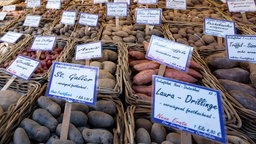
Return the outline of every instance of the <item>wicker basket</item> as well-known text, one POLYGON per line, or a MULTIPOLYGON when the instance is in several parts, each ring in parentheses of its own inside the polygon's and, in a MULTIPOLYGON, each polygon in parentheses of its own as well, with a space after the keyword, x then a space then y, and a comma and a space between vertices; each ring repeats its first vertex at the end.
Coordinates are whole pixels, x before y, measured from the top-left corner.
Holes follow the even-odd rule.
POLYGON ((19 0, 2 0, 4 1, 0 1, 0 6, 4 6, 18 3, 21 1, 19 0))
POLYGON ((8 16, 7 15, 3 21, 1 21, 0 28, 0 33, 2 33, 8 30, 8 28, 9 28, 15 24, 18 20, 18 17, 8 16))

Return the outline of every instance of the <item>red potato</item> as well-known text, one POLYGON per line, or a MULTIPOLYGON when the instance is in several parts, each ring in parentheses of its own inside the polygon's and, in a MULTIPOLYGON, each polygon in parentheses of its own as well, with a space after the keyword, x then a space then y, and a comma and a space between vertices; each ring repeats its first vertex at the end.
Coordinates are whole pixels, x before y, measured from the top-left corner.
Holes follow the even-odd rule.
POLYGON ((200 70, 204 70, 204 68, 199 64, 192 60, 191 59, 189 66, 189 67, 200 70))
POLYGON ((136 93, 141 93, 145 94, 149 96, 151 96, 152 92, 152 85, 148 86, 141 85, 137 86, 139 85, 133 85, 132 88, 136 93))
POLYGON ((133 66, 139 64, 147 62, 150 62, 150 60, 149 60, 143 59, 145 60, 132 60, 129 62, 129 66, 133 66))
POLYGON ((146 84, 152 81, 152 75, 156 75, 158 71, 158 69, 154 70, 144 70, 135 75, 133 79, 133 83, 139 85, 146 84))
POLYGON ((136 94, 139 98, 139 99, 147 101, 151 101, 152 100, 151 96, 146 95, 141 93, 136 93, 136 94))
POLYGON ((254 87, 256 88, 256 64, 254 64, 250 63, 249 65, 250 75, 250 79, 254 87))
POLYGON ((195 78, 197 78, 202 79, 203 77, 199 72, 191 68, 189 68, 187 72, 187 73, 195 78))
POLYGON ((141 60, 145 59, 145 54, 143 52, 137 51, 132 51, 134 50, 130 51, 129 50, 129 55, 139 60, 141 60))
POLYGON ((148 49, 149 43, 146 41, 143 42, 144 48, 144 50, 147 51, 148 49))
POLYGON ((184 72, 179 71, 174 69, 167 68, 164 74, 164 77, 170 78, 186 82, 193 83, 197 82, 198 80, 184 72))
POLYGON ((158 69, 160 65, 159 63, 153 61, 149 61, 149 62, 142 63, 134 65, 133 67, 136 71, 140 71, 150 69, 158 69))

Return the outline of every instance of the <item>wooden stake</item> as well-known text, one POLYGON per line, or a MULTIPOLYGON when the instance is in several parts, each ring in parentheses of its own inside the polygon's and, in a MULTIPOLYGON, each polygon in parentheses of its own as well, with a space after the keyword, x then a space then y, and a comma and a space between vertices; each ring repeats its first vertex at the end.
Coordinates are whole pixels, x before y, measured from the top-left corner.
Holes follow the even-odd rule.
POLYGON ((146 25, 145 32, 147 35, 149 31, 149 25, 146 25))
POLYGON ((85 32, 86 34, 89 30, 89 27, 87 25, 85 28, 85 32))
POLYGON ((245 12, 241 12, 242 18, 244 22, 248 22, 248 20, 245 12))
POLYGON ((90 65, 90 60, 85 60, 85 65, 88 66, 90 65))
POLYGON ((60 139, 63 140, 67 140, 68 133, 69 129, 70 118, 72 105, 70 102, 66 102, 65 104, 65 108, 63 117, 61 130, 60 139))
POLYGON ((41 51, 40 50, 36 52, 36 60, 39 60, 41 55, 41 51))
POLYGON ((179 10, 174 10, 174 15, 177 15, 178 11, 179 10))
POLYGON ((1 90, 2 91, 7 90, 12 83, 16 78, 15 76, 12 76, 4 86, 1 90))
POLYGON ((84 0, 82 0, 82 5, 84 2, 84 0))
POLYGON ((119 16, 115 17, 116 27, 119 27, 119 17, 117 17, 119 16))
POLYGON ((102 8, 102 3, 100 3, 100 8, 102 8))
POLYGON ((159 68, 158 75, 160 76, 164 76, 164 73, 166 69, 166 66, 161 64, 159 68))
POLYGON ((192 144, 191 134, 187 133, 182 131, 181 134, 181 144, 192 144))
POLYGON ((191 3, 191 0, 187 0, 187 3, 191 3))
POLYGON ((217 37, 217 39, 218 45, 222 45, 222 37, 217 37))

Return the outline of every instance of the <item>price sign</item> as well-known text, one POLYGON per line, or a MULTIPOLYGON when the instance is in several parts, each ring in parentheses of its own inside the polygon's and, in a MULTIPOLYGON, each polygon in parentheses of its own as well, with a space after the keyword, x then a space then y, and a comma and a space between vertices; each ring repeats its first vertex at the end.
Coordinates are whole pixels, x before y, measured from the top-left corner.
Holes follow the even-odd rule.
POLYGON ((2 38, 1 36, 1 41, 2 41, 14 44, 15 42, 16 44, 16 42, 22 35, 22 33, 18 33, 9 31, 10 32, 7 32, 2 38))
POLYGON ((56 41, 56 37, 54 36, 36 36, 34 40, 30 49, 32 50, 47 51, 51 51, 53 48, 56 41))
POLYGON ((130 0, 114 0, 114 2, 126 2, 129 6, 130 4, 130 0))
POLYGON ((7 12, 0 12, 0 20, 4 20, 4 19, 7 14, 7 12))
POLYGON ((9 67, 6 68, 6 72, 7 72, 20 78, 27 80, 31 77, 32 73, 34 72, 38 65, 39 65, 40 61, 32 59, 31 58, 19 55, 12 63, 9 67))
POLYGON ((61 19, 61 23, 70 25, 74 25, 75 24, 76 16, 76 12, 72 11, 63 11, 61 19))
POLYGON ((94 0, 94 4, 105 3, 109 2, 107 1, 109 0, 94 0))
POLYGON ((184 10, 186 10, 186 0, 174 0, 176 1, 172 0, 166 0, 166 8, 169 9, 184 10))
POLYGON ((89 105, 93 105, 95 104, 96 96, 96 89, 98 73, 98 68, 96 67, 92 67, 81 65, 66 63, 54 62, 52 71, 50 79, 46 93, 47 96, 64 99, 64 100, 74 102, 84 103, 89 105))
POLYGON ((234 35, 235 33, 235 23, 232 21, 222 20, 207 18, 205 18, 204 21, 204 34, 216 36, 220 37, 224 37, 224 39, 226 35, 234 35))
POLYGON ((38 27, 40 23, 41 17, 42 16, 28 15, 27 15, 25 20, 23 24, 23 26, 36 27, 38 27))
POLYGON ((7 12, 11 11, 15 11, 16 9, 16 5, 9 5, 7 6, 3 6, 3 11, 9 11, 7 12))
POLYGON ((99 15, 95 14, 83 13, 80 14, 79 22, 78 23, 82 25, 91 26, 97 26, 98 25, 98 21, 99 15))
POLYGON ((255 1, 253 0, 227 0, 227 2, 228 8, 230 12, 243 12, 252 11, 256 11, 255 1))
POLYGON ((187 69, 187 65, 188 65, 193 51, 193 47, 192 47, 178 43, 159 37, 152 35, 148 49, 146 54, 146 58, 157 62, 167 66, 170 67, 177 69, 181 71, 186 71, 187 69))
POLYGON ((219 91, 200 86, 179 81, 158 76, 153 76, 153 93, 152 116, 152 121, 170 127, 178 129, 183 131, 201 136, 222 143, 226 143, 226 136, 225 134, 223 113, 220 93, 219 91))
POLYGON ((255 58, 256 52, 256 36, 235 35, 227 35, 226 38, 226 42, 227 52, 228 58, 232 60, 245 61, 252 62, 256 62, 256 56, 255 58))
POLYGON ((41 6, 41 4, 40 0, 27 0, 27 8, 32 8, 41 6))
POLYGON ((157 4, 158 2, 158 0, 138 0, 138 4, 157 4))
POLYGON ((100 42, 95 42, 91 43, 78 45, 76 47, 76 52, 75 59, 78 60, 82 60, 86 59, 88 60, 94 58, 98 58, 102 57, 102 43, 100 42))
POLYGON ((61 1, 59 0, 48 0, 47 3, 46 8, 49 9, 60 9, 61 7, 61 1))
POLYGON ((149 9, 141 8, 136 8, 136 23, 139 24, 154 25, 160 25, 161 23, 161 19, 162 11, 161 9, 157 9, 147 8, 149 9))
POLYGON ((107 16, 120 17, 126 17, 128 14, 128 4, 126 3, 121 2, 117 3, 118 2, 114 3, 116 2, 109 2, 108 4, 107 2, 106 9, 107 16))

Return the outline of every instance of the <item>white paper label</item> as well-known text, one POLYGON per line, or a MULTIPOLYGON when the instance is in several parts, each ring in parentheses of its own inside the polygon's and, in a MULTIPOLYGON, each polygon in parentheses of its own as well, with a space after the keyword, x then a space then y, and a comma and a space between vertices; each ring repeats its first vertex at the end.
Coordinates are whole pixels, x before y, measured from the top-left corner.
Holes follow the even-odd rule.
POLYGON ((182 44, 163 38, 152 35, 149 45, 146 55, 146 58, 168 66, 181 71, 185 71, 187 70, 187 66, 190 60, 192 52, 193 52, 193 47, 192 47, 182 44))
POLYGON ((130 0, 114 0, 114 2, 126 2, 129 6, 130 4, 130 0))
POLYGON ((16 9, 16 5, 9 5, 7 6, 3 6, 3 11, 9 11, 7 12, 11 11, 15 11, 16 9))
POLYGON ((59 0, 48 0, 47 3, 46 8, 49 9, 60 9, 61 5, 61 1, 59 0))
POLYGON ((226 38, 226 45, 228 54, 228 58, 232 60, 246 61, 251 62, 256 62, 256 36, 235 35, 234 35, 227 35, 226 38))
POLYGON ((255 1, 253 0, 227 0, 227 2, 228 8, 230 12, 243 12, 252 11, 256 11, 255 1))
POLYGON ((108 17, 109 16, 116 17, 114 16, 121 17, 126 17, 127 15, 128 10, 128 6, 127 3, 121 3, 123 2, 118 3, 111 2, 107 3, 106 11, 108 17))
POLYGON ((40 23, 41 17, 42 16, 28 15, 27 15, 25 20, 23 24, 23 26, 36 27, 38 27, 40 23))
POLYGON ((63 11, 61 19, 61 23, 69 25, 74 25, 75 24, 76 16, 76 12, 72 11, 63 11))
POLYGON ((109 2, 107 1, 109 0, 94 0, 94 4, 105 3, 109 2))
POLYGON ((169 9, 184 10, 186 10, 186 0, 174 0, 176 1, 172 0, 166 0, 166 8, 169 9))
POLYGON ((161 24, 161 20, 162 10, 160 9, 155 9, 147 8, 149 9, 140 8, 136 8, 136 23, 139 24, 154 25, 159 25, 161 24))
POLYGON ((16 44, 16 42, 22 35, 22 33, 12 32, 11 31, 7 32, 2 38, 1 36, 1 41, 2 41, 14 44, 15 42, 16 44))
POLYGON ((98 22, 99 15, 95 14, 83 13, 80 14, 79 22, 78 23, 82 25, 91 26, 97 26, 98 22))
POLYGON ((138 0, 138 4, 157 4, 158 2, 158 0, 138 0))
POLYGON ((32 59, 31 58, 19 55, 12 63, 9 67, 6 68, 6 72, 7 72, 18 77, 23 79, 28 80, 37 67, 39 65, 40 61, 32 59))
POLYGON ((84 59, 88 60, 94 58, 98 58, 102 57, 102 43, 100 42, 95 42, 91 43, 78 45, 76 47, 75 59, 78 60, 86 60, 84 59))
POLYGON ((0 20, 4 20, 4 19, 7 14, 7 12, 0 12, 0 20))
POLYGON ((49 84, 46 93, 47 96, 55 97, 56 98, 60 98, 68 101, 75 102, 84 103, 90 105, 94 105, 96 98, 96 93, 98 73, 98 68, 96 67, 92 67, 81 65, 66 63, 54 62, 49 84))
POLYGON ((41 6, 41 4, 40 0, 27 0, 27 8, 32 8, 41 6))
POLYGON ((54 36, 36 36, 30 49, 32 50, 47 51, 51 51, 53 49, 56 39, 56 37, 54 36))
POLYGON ((223 20, 213 19, 209 18, 205 18, 204 21, 204 34, 216 36, 220 37, 224 37, 224 39, 226 35, 234 35, 235 33, 235 23, 231 21, 223 20))
POLYGON ((222 112, 222 106, 220 92, 216 90, 210 89, 205 87, 201 87, 193 84, 186 83, 179 81, 158 76, 153 76, 153 93, 152 116, 152 121, 170 127, 178 129, 189 133, 194 134, 216 141, 223 143, 226 143, 226 138, 224 124, 224 120, 222 112))

